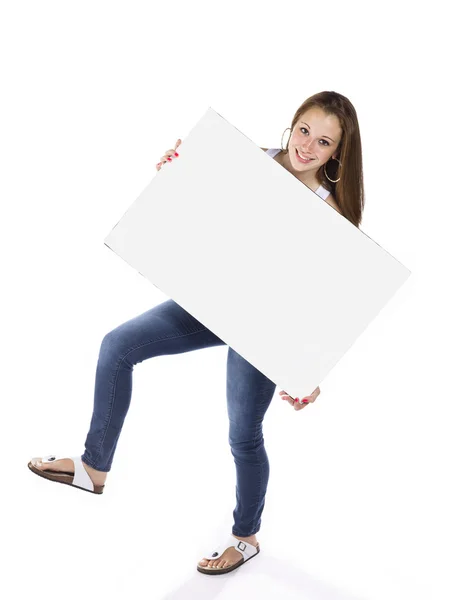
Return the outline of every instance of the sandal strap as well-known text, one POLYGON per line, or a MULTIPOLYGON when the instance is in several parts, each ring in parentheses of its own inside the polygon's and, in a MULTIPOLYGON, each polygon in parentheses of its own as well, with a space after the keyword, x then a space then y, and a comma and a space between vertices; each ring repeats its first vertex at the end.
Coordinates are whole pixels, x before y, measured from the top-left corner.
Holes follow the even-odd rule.
POLYGON ((56 460, 65 459, 70 458, 74 463, 74 477, 72 483, 74 485, 81 487, 90 491, 94 491, 94 485, 82 462, 81 456, 69 457, 61 455, 56 455, 54 454, 43 457, 41 461, 43 463, 50 463, 56 460))
POLYGON ((66 456, 52 454, 44 457, 42 457, 41 462, 46 463, 54 462, 54 461, 68 458, 70 458, 66 456))
POLYGON ((94 490, 94 485, 81 460, 81 456, 77 456, 75 457, 70 457, 74 462, 75 469, 74 474, 74 478, 72 484, 86 489, 92 491, 94 490))
POLYGON ((229 547, 233 547, 241 553, 244 559, 244 562, 259 552, 256 547, 235 537, 236 536, 231 535, 226 542, 219 547, 208 555, 203 558, 210 560, 216 559, 222 555, 229 547))

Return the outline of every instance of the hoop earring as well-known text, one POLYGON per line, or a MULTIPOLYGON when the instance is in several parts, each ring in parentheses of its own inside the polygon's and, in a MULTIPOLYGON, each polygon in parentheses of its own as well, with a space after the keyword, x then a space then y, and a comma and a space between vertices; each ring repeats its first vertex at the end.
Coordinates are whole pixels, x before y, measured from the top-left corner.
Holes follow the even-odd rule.
MULTIPOLYGON (((326 170, 326 165, 327 163, 324 164, 324 169, 325 175, 329 181, 335 183, 339 181, 341 177, 340 176, 337 180, 333 180, 328 177, 326 170)), ((340 167, 338 168, 341 168, 341 162, 340 160, 335 158, 336 159, 329 159, 331 160, 335 160, 339 163, 340 167)))
MULTIPOLYGON (((285 151, 284 150, 283 145, 283 138, 286 130, 288 129, 292 130, 289 127, 285 129, 282 135, 281 140, 281 150, 285 151)), ((287 141, 287 145, 288 147, 288 143, 287 141)))

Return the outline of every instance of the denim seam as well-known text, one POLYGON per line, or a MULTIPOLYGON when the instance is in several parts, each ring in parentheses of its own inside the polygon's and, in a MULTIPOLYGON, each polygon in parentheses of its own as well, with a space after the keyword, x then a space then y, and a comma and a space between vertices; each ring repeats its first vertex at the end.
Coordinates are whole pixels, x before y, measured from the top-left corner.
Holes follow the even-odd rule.
MULTIPOLYGON (((259 477, 258 482, 259 484, 258 489, 257 510, 254 515, 253 521, 252 521, 250 530, 253 531, 256 518, 256 517, 259 511, 259 508, 261 496, 261 489, 262 471, 263 465, 259 463, 259 477)), ((257 428, 254 433, 253 444, 254 447, 256 444, 256 439, 258 431, 257 432, 257 428)), ((254 535, 252 534, 247 534, 250 535, 254 535)), ((263 437, 263 432, 262 435, 263 437)))

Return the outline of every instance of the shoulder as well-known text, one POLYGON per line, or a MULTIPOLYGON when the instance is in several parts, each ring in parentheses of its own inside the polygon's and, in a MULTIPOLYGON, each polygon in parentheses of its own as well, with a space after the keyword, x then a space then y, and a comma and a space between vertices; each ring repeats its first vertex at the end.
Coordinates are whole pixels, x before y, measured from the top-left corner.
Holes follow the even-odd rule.
POLYGON ((341 214, 343 214, 342 213, 335 200, 332 194, 330 193, 325 200, 326 202, 341 214))

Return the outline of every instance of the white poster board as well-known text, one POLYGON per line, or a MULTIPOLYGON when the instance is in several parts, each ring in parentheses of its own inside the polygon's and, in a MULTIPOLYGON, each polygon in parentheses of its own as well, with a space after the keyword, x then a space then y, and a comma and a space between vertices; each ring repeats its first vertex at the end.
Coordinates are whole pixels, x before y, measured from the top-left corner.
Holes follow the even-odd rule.
POLYGON ((305 397, 315 389, 409 276, 410 271, 269 156, 210 107, 182 142, 178 157, 158 172, 107 237, 105 244, 162 291, 180 305, 271 380, 294 397, 305 397))

